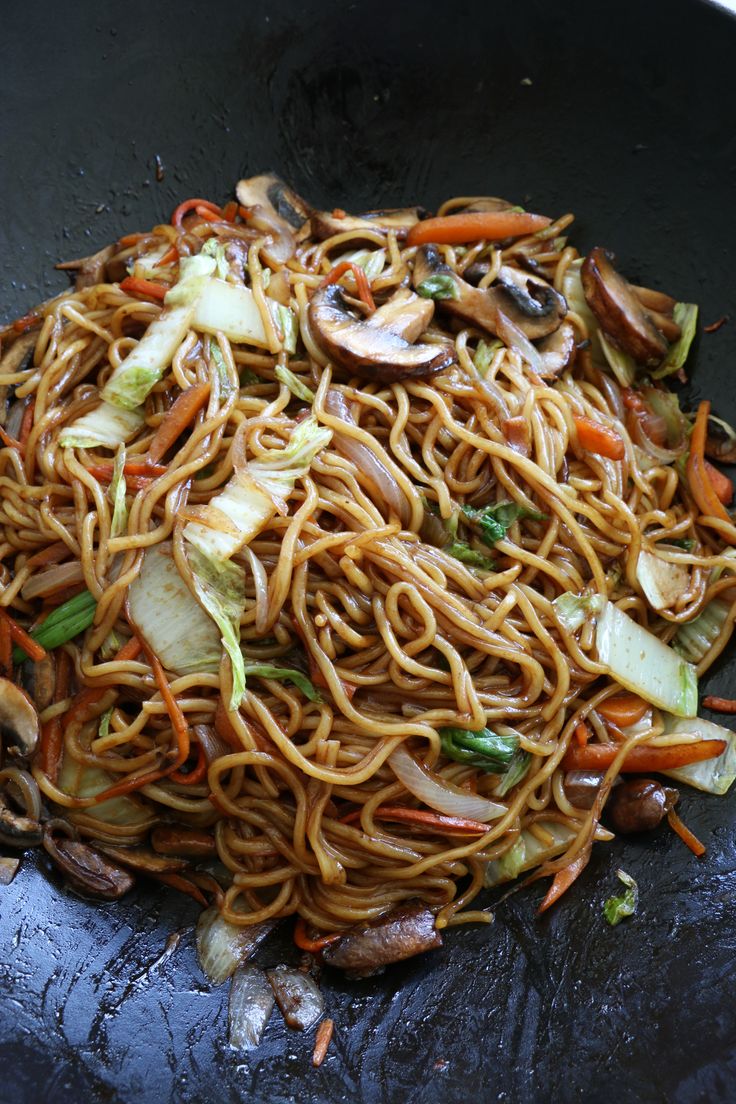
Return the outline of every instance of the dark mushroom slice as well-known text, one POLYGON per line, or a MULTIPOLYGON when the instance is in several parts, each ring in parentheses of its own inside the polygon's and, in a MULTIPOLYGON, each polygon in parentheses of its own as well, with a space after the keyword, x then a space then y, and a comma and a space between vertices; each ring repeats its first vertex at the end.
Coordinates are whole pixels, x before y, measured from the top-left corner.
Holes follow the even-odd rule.
POLYGON ((418 289, 430 276, 447 275, 453 280, 456 296, 440 300, 441 307, 465 321, 497 336, 499 329, 499 312, 515 325, 530 341, 541 338, 558 330, 567 312, 566 300, 549 285, 510 266, 503 266, 496 282, 487 289, 476 288, 460 277, 443 261, 436 246, 424 245, 417 251, 412 278, 413 286, 418 289))
POLYGON ((436 929, 434 915, 426 906, 414 904, 401 907, 386 914, 373 924, 349 930, 339 941, 326 947, 323 952, 324 963, 344 970, 354 977, 367 977, 379 972, 388 965, 443 945, 441 935, 436 929))
POLYGON ((0 678, 0 731, 6 738, 9 746, 17 748, 21 755, 30 756, 35 750, 38 738, 38 715, 29 697, 23 690, 8 679, 0 678))
POLYGON ((83 895, 106 900, 115 900, 121 897, 134 886, 134 878, 127 870, 113 862, 90 846, 78 840, 70 838, 58 838, 48 824, 43 834, 43 846, 69 885, 83 895))
POLYGON ((582 265, 581 276, 585 298, 606 336, 618 348, 632 356, 638 363, 648 366, 654 366, 660 363, 669 351, 667 341, 657 328, 632 287, 615 269, 608 254, 600 247, 595 247, 586 258, 582 265))
POLYGON ((386 303, 379 307, 367 318, 366 323, 368 327, 382 329, 399 337, 410 343, 416 342, 429 326, 434 313, 434 304, 432 300, 417 295, 408 288, 400 288, 386 303))
POLYGON ((20 682, 32 700, 36 708, 40 712, 47 708, 52 702, 55 689, 56 667, 53 653, 49 652, 44 658, 39 661, 24 660, 20 668, 20 682))
POLYGON ((54 267, 67 272, 77 291, 115 279, 121 278, 118 272, 113 278, 108 272, 107 266, 117 251, 117 247, 113 245, 107 245, 92 255, 59 263, 54 267))
POLYGON ((726 422, 711 415, 708 421, 707 435, 705 447, 705 453, 711 459, 725 463, 736 463, 736 431, 726 422))
POLYGON ((564 321, 554 333, 548 335, 539 341, 537 347, 542 361, 543 369, 539 374, 544 378, 553 378, 557 376, 569 365, 574 361, 576 353, 575 333, 574 328, 570 322, 564 321))
MULTIPOLYGON (((20 370, 26 358, 35 347, 38 337, 38 333, 34 331, 29 331, 15 338, 0 359, 0 373, 7 374, 14 373, 20 370)), ((0 424, 4 424, 1 413, 0 416, 0 424)))
MULTIPOLYGON (((388 382, 409 378, 429 376, 450 366, 455 360, 455 352, 447 346, 427 343, 413 344, 392 330, 358 316, 350 310, 342 289, 336 284, 317 289, 309 304, 309 320, 316 341, 327 356, 342 367, 365 378, 388 382)), ((382 309, 381 318, 391 318, 390 301, 382 309)))
POLYGON ((372 233, 386 233, 390 230, 394 230, 399 241, 404 239, 412 226, 427 216, 427 212, 421 207, 411 207, 370 211, 356 215, 322 211, 313 211, 311 218, 311 230, 313 237, 321 241, 342 233, 349 232, 357 236, 361 231, 372 233))
POLYGON ((100 850, 122 865, 143 873, 155 876, 168 873, 178 873, 184 871, 189 865, 185 859, 170 855, 166 856, 141 847, 135 848, 117 847, 106 843, 100 845, 100 850))
POLYGON ((269 264, 277 267, 286 263, 294 254, 296 247, 295 233, 304 225, 308 212, 306 205, 284 182, 272 174, 263 174, 256 177, 239 181, 235 188, 239 204, 249 209, 248 225, 267 234, 269 238, 262 248, 263 256, 269 264))
POLYGON ((180 825, 173 824, 169 825, 160 825, 154 828, 151 834, 151 843, 154 850, 161 855, 166 855, 196 857, 208 857, 217 854, 215 839, 213 834, 203 829, 185 827, 180 825))

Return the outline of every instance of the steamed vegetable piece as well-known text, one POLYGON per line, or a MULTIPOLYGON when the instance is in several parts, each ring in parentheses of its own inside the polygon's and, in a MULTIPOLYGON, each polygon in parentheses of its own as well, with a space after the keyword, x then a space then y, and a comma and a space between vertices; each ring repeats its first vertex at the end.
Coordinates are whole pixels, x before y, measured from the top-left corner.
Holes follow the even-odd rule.
POLYGON ((330 441, 333 433, 311 416, 298 424, 284 448, 269 450, 256 459, 236 466, 234 474, 223 490, 212 498, 202 513, 203 522, 191 521, 185 526, 184 535, 202 554, 225 561, 256 536, 277 512, 286 513, 286 499, 293 489, 297 479, 306 475, 314 458, 330 441))
POLYGON ((731 604, 719 598, 713 598, 694 620, 681 624, 673 640, 672 647, 689 662, 697 664, 705 657, 723 629, 731 611, 731 604))
POLYGON ((725 746, 721 754, 716 757, 691 763, 665 772, 668 776, 702 791, 722 795, 728 791, 736 777, 736 733, 699 717, 691 719, 678 719, 664 715, 665 729, 667 733, 698 735, 704 741, 725 741, 725 746))
POLYGON ((133 411, 143 403, 153 386, 161 379, 192 324, 198 300, 216 266, 215 259, 199 255, 180 259, 180 281, 167 293, 162 313, 150 323, 142 338, 108 380, 102 394, 104 401, 133 411))
POLYGON ((59 437, 59 444, 63 447, 103 448, 114 449, 125 444, 138 434, 144 424, 143 410, 135 409, 125 409, 106 401, 102 401, 99 406, 83 415, 71 424, 63 428, 59 437))
POLYGON ((221 560, 201 552, 195 547, 191 547, 189 560, 197 596, 201 604, 210 615, 220 631, 222 644, 231 661, 233 682, 230 703, 232 709, 238 708, 245 690, 245 673, 240 643, 240 622, 245 606, 245 577, 242 569, 226 560, 221 560))
POLYGON ((622 869, 617 869, 617 876, 626 888, 621 896, 613 896, 607 899, 603 907, 604 916, 611 926, 615 926, 627 917, 635 913, 638 902, 638 887, 636 881, 622 869))
POLYGON ((553 821, 540 820, 538 826, 550 840, 544 844, 526 829, 522 831, 513 846, 501 857, 487 864, 485 879, 486 885, 490 887, 515 879, 520 873, 536 867, 546 860, 562 854, 575 835, 575 831, 571 826, 553 821))
POLYGON ((216 335, 220 330, 232 341, 242 342, 261 348, 268 349, 269 345, 260 311, 250 288, 230 283, 213 275, 203 286, 195 305, 192 324, 198 331, 216 335))
POLYGON ((242 926, 234 925, 225 920, 214 906, 203 911, 197 923, 196 934, 196 943, 198 959, 203 972, 213 984, 219 985, 232 976, 237 968, 245 964, 258 945, 272 930, 273 922, 269 921, 251 926, 242 926))
POLYGON ((469 792, 439 778, 414 759, 404 746, 400 745, 391 755, 388 761, 396 776, 413 796, 431 808, 451 816, 468 817, 484 822, 497 819, 507 812, 506 806, 469 792))

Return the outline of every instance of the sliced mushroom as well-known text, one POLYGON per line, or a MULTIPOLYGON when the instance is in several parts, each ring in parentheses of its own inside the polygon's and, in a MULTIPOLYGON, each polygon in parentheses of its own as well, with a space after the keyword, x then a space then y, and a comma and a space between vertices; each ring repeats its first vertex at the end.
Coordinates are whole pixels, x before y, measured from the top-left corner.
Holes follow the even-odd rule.
POLYGON ((142 847, 131 848, 117 847, 106 843, 100 845, 100 850, 120 864, 145 874, 156 875, 168 873, 178 873, 186 869, 188 865, 187 860, 170 855, 165 856, 142 847))
POLYGON ((43 846, 70 886, 82 894, 106 900, 115 900, 121 897, 134 886, 134 878, 128 871, 112 862, 90 846, 73 838, 58 838, 47 824, 43 834, 43 846))
POLYGON ((159 855, 169 855, 199 857, 208 857, 217 854, 215 839, 213 834, 203 829, 189 828, 173 824, 171 825, 160 825, 153 829, 151 836, 151 842, 154 849, 159 855))
POLYGON ((53 653, 49 652, 43 659, 37 662, 25 659, 20 669, 20 679, 24 688, 28 693, 36 708, 40 712, 47 708, 51 703, 54 697, 56 673, 53 653))
POLYGON ((366 325, 372 328, 382 329, 399 337, 410 343, 416 342, 429 325, 434 313, 434 304, 432 300, 417 295, 407 288, 400 288, 388 301, 377 309, 366 321, 366 325))
POLYGON ((60 263, 55 266, 58 270, 66 271, 73 282, 77 291, 112 279, 107 270, 107 265, 117 251, 117 247, 113 245, 107 245, 95 253, 85 257, 60 263))
POLYGON ((294 254, 296 247, 295 231, 300 229, 310 213, 304 201, 274 174, 263 174, 252 178, 240 180, 235 188, 239 203, 250 210, 249 225, 268 234, 270 240, 262 248, 263 255, 269 264, 276 266, 285 264, 294 254))
POLYGON ((0 795, 0 843, 11 847, 24 849, 36 846, 42 842, 42 828, 37 820, 15 811, 9 807, 4 798, 0 795))
POLYGON ((544 378, 553 378, 559 375, 567 366, 573 362, 576 354, 575 333, 574 328, 570 322, 564 321, 555 332, 544 337, 537 346, 543 365, 543 370, 540 374, 544 378))
POLYGON ((595 247, 584 261, 581 270, 582 285, 586 300, 605 334, 616 347, 629 354, 639 363, 649 366, 658 365, 666 355, 668 348, 667 342, 652 320, 633 288, 615 269, 608 254, 601 247, 595 247))
POLYGON ((27 694, 8 679, 0 678, 0 731, 8 736, 10 745, 18 748, 21 755, 30 756, 35 750, 38 738, 38 717, 35 709, 27 694))
MULTIPOLYGON (((322 349, 333 361, 350 371, 371 379, 390 382, 411 377, 425 377, 449 367, 455 360, 455 352, 443 345, 429 344, 413 344, 389 329, 359 317, 349 309, 342 289, 335 284, 317 290, 309 303, 309 319, 315 338, 322 349)), ((382 315, 391 319, 391 310, 382 315)))
POLYGON ((371 925, 351 929, 337 942, 325 948, 323 955, 324 962, 348 972, 351 976, 366 977, 379 972, 387 965, 413 956, 442 945, 442 937, 435 927, 435 917, 426 906, 415 904, 398 908, 390 912, 371 925))
POLYGON ((421 207, 385 209, 366 212, 356 215, 322 211, 313 211, 311 218, 311 234, 318 240, 325 240, 335 235, 348 232, 357 236, 361 231, 372 233, 384 233, 394 229, 399 240, 404 239, 412 226, 427 216, 427 212, 421 207))
POLYGON ((710 458, 725 463, 736 463, 736 431, 726 422, 711 415, 708 421, 708 426, 705 453, 710 458))
POLYGON ((33 350, 38 338, 38 332, 30 331, 15 338, 0 359, 0 374, 10 374, 19 371, 29 353, 33 350))
POLYGON ((671 315, 676 305, 676 300, 665 293, 652 289, 636 285, 630 285, 633 291, 641 303, 647 310, 656 312, 667 315, 671 315))
POLYGON ((548 284, 509 266, 502 266, 498 279, 490 288, 480 289, 472 286, 456 274, 441 258, 435 246, 426 244, 417 251, 412 278, 413 286, 418 289, 430 276, 445 275, 453 279, 457 297, 440 300, 441 307, 466 321, 499 337, 499 314, 503 315, 531 341, 557 331, 567 312, 566 300, 548 284))

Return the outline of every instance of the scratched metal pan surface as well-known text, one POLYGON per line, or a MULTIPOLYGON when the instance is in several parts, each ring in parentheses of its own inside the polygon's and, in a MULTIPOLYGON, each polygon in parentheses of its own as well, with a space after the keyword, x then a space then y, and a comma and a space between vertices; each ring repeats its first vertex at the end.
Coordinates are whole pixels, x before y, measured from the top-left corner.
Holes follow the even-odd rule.
MULTIPOLYGON (((239 176, 273 167, 315 202, 355 209, 420 201, 429 207, 451 194, 492 193, 551 214, 576 211, 578 244, 611 247, 628 276, 701 304, 705 324, 730 313, 730 323, 698 341, 689 399, 712 396, 719 414, 736 421, 735 187, 736 183, 736 20, 703 2, 488 0, 293 3, 43 2, 4 0, 0 41, 0 316, 8 320, 63 285, 52 264, 88 252, 121 234, 167 219, 177 200, 195 194, 222 200, 239 176)), ((0 891, 0 1100, 9 1104, 138 1104, 197 1101, 404 1104, 566 1101, 723 1101, 736 1099, 736 1021, 732 975, 736 962, 736 809, 734 800, 685 793, 683 816, 709 847, 700 863, 668 832, 599 848, 579 883, 549 917, 536 919, 537 885, 501 905, 492 928, 451 930, 441 950, 361 983, 326 974, 322 985, 337 1034, 323 1068, 311 1068, 312 1037, 289 1032, 275 1015, 260 1049, 244 1058, 227 1047, 226 991, 209 991, 196 964, 190 928, 198 910, 187 899, 143 885, 121 903, 95 907, 71 895, 30 855, 12 885, 0 891), (636 917, 612 930, 600 912, 621 865, 638 879, 642 900, 636 917), (160 959, 170 932, 185 931, 174 954, 160 959)), ((734 693, 734 653, 706 679, 709 692, 734 693)), ((294 955, 286 939, 266 953, 272 963, 294 955)))

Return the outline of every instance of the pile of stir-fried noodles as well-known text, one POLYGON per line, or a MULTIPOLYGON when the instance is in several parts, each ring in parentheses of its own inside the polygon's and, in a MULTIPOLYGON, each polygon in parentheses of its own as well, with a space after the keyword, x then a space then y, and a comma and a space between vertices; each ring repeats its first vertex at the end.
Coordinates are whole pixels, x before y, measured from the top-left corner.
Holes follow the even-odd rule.
MULTIPOLYGON (((388 916, 431 917, 417 941, 397 942, 390 959, 435 945, 445 926, 490 916, 472 905, 480 890, 529 870, 554 877, 545 905, 558 897, 586 864, 593 841, 613 838, 606 810, 631 774, 668 774, 712 792, 725 792, 734 774, 730 733, 698 718, 698 680, 732 635, 736 589, 729 479, 704 457, 732 459, 733 433, 708 411, 683 412, 665 377, 681 375, 697 320, 695 307, 627 282, 602 248, 582 259, 567 237, 572 214, 551 220, 495 199, 453 198, 431 219, 418 209, 367 213, 314 211, 273 177, 240 182, 237 202, 186 201, 167 224, 127 236, 90 258, 68 264, 76 285, 3 330, 0 365, 0 716, 5 736, 0 835, 16 847, 42 843, 72 885, 95 896, 118 896, 139 871, 192 894, 237 926, 295 917, 297 943, 340 963, 340 934, 388 916)), ((700 846, 674 813, 674 790, 653 782, 664 795, 660 810, 696 850, 700 846)))

